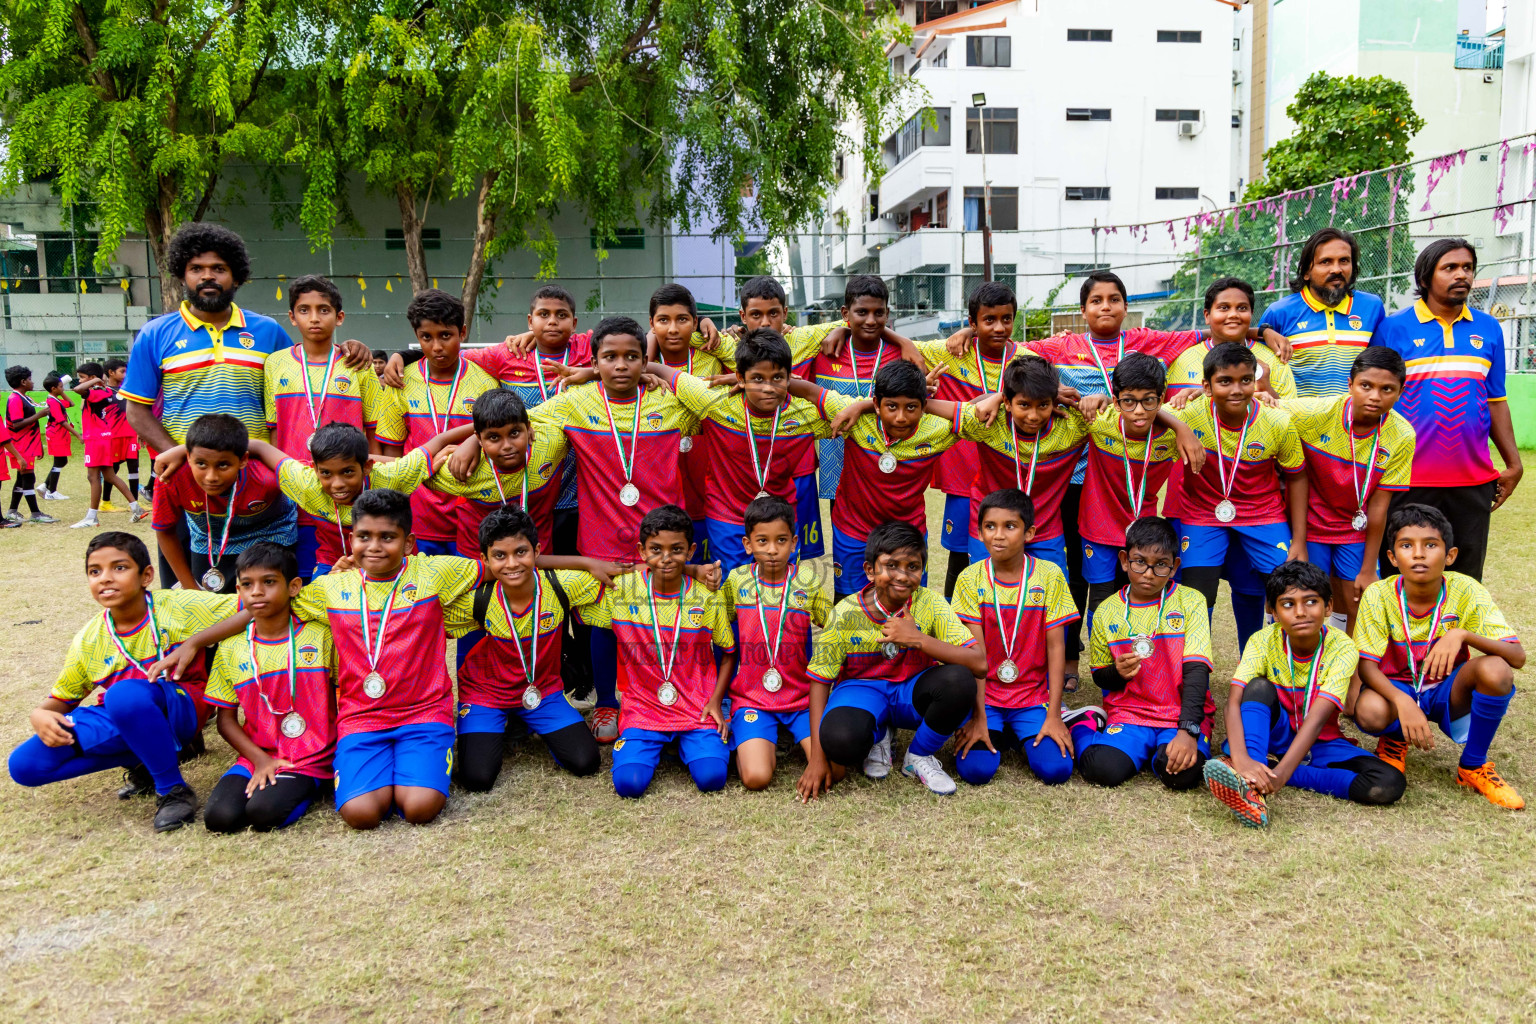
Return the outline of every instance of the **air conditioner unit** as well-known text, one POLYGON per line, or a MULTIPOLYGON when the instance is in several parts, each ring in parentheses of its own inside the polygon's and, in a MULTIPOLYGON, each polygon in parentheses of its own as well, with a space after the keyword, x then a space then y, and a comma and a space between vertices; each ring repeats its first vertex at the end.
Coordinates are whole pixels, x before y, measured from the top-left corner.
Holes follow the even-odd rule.
POLYGON ((1241 72, 1235 68, 1232 72, 1232 83, 1234 86, 1242 84, 1241 72))
POLYGON ((1201 122, 1185 120, 1178 122, 1178 135, 1182 138, 1192 138, 1198 135, 1201 131, 1202 127, 1201 122))

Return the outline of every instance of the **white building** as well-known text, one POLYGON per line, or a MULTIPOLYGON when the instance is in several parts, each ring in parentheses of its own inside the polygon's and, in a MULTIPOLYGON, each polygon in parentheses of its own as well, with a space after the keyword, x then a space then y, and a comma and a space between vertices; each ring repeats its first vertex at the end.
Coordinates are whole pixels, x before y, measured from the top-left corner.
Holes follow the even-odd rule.
POLYGON ((823 223, 788 249, 795 304, 837 308, 847 275, 877 272, 891 284, 900 323, 916 335, 963 314, 966 293, 982 278, 982 187, 990 181, 994 278, 1015 283, 1021 299, 1038 303, 1064 279, 1104 264, 1121 271, 1133 295, 1163 292, 1176 242, 1161 225, 1136 238, 1094 231, 1096 226, 1177 220, 1227 204, 1233 185, 1233 8, 1220 0, 1140 1, 1001 0, 979 4, 906 1, 899 5, 915 32, 911 46, 891 45, 891 73, 910 77, 917 85, 884 149, 886 173, 875 194, 856 154, 847 156, 823 223))

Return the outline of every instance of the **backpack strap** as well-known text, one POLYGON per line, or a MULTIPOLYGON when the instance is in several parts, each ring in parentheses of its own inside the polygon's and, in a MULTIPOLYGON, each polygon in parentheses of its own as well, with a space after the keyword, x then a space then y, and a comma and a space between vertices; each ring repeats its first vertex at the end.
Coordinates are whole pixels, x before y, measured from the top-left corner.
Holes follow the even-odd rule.
POLYGON ((476 589, 472 609, 472 615, 480 630, 484 631, 486 627, 486 617, 495 583, 491 581, 483 584, 476 589))
POLYGON ((554 571, 547 571, 546 576, 552 585, 563 612, 566 635, 574 637, 574 625, 572 621, 572 610, 569 596, 560 582, 554 571))

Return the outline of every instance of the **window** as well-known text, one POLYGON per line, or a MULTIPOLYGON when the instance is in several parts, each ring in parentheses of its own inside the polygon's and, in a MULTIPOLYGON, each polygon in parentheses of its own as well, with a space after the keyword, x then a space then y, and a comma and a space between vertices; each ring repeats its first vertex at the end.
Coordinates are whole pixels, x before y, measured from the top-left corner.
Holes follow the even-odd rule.
POLYGON ((879 192, 872 192, 868 194, 867 211, 867 221, 873 221, 879 219, 879 192))
MULTIPOLYGON (((965 264, 963 270, 961 299, 967 299, 984 280, 984 264, 965 264)), ((993 265, 993 281, 1004 285, 1017 292, 1017 277, 1018 265, 1014 263, 995 263, 993 265)))
POLYGON ((845 155, 840 152, 835 155, 835 174, 836 180, 840 181, 844 179, 845 175, 845 155))
POLYGON ((1155 120, 1159 122, 1192 121, 1201 121, 1201 112, 1197 109, 1186 109, 1158 108, 1155 112, 1155 120))
POLYGON ((1242 124, 1242 116, 1240 112, 1234 111, 1231 115, 1231 127, 1236 128, 1240 128, 1242 124))
MULTIPOLYGON (((998 231, 1018 230, 1018 189, 1014 187, 991 187, 990 192, 991 228, 998 231)), ((981 230, 983 226, 983 204, 986 192, 983 187, 966 187, 964 191, 964 229, 970 231, 981 230)))
POLYGON ((35 294, 41 292, 38 269, 38 252, 34 250, 0 250, 0 278, 6 282, 6 290, 15 293, 26 293, 35 294))
MULTIPOLYGON (((957 13, 962 9, 962 4, 956 0, 918 0, 916 7, 916 19, 915 24, 920 25, 926 22, 957 13)), ((965 7, 975 6, 968 2, 965 7)))
POLYGON ((947 228, 949 197, 949 190, 945 189, 933 199, 934 213, 932 225, 938 228, 947 228))
POLYGON ((967 108, 966 153, 1001 153, 1014 154, 1018 152, 1018 108, 973 108, 967 108))
POLYGON ((1241 37, 1234 37, 1232 41, 1232 47, 1233 51, 1241 51, 1241 37))
POLYGON ((1065 187, 1065 199, 1069 201, 1108 201, 1110 197, 1110 186, 1081 186, 1071 187, 1065 187))
MULTIPOLYGON (((441 230, 437 228, 421 228, 423 249, 436 250, 441 248, 441 230)), ((405 250, 404 234, 402 229, 385 229, 385 244, 386 250, 405 250)))
POLYGON ((946 308, 946 286, 950 267, 945 264, 930 264, 917 267, 911 273, 896 275, 893 299, 896 308, 905 311, 917 311, 940 310, 946 308))
POLYGON ((594 228, 590 232, 590 249, 606 249, 610 251, 621 250, 643 250, 645 246, 645 233, 643 228, 614 228, 613 233, 614 239, 604 244, 604 240, 594 228))
POLYGON ((1200 30, 1158 30, 1156 34, 1156 41, 1160 43, 1200 43, 1202 34, 1200 30))
POLYGON ((1199 191, 1197 187, 1155 187, 1155 200, 1196 200, 1199 196, 1199 191))
POLYGON ((994 67, 1011 67, 1011 39, 1007 36, 968 36, 966 40, 967 66, 994 67))
POLYGON ((947 55, 947 48, 939 51, 930 58, 930 66, 935 68, 948 67, 947 55))
POLYGON ((1112 29, 1067 29, 1067 41, 1112 42, 1112 29))
POLYGON ((56 294, 101 293, 102 281, 95 276, 94 260, 100 236, 92 234, 72 235, 68 232, 38 232, 38 251, 42 253, 43 274, 47 284, 47 292, 56 294))
POLYGON ((1099 271, 1110 269, 1110 263, 1065 263, 1064 268, 1065 276, 1080 276, 1099 271))
POLYGON ((884 148, 886 154, 895 162, 900 162, 919 147, 948 147, 951 143, 951 110, 947 108, 924 108, 912 116, 900 129, 887 139, 884 148), (930 110, 936 121, 936 127, 926 121, 930 110))
POLYGON ((1066 108, 1066 121, 1111 121, 1111 108, 1066 108))
POLYGON ((898 79, 904 76, 905 72, 905 55, 896 55, 891 62, 892 77, 898 79))

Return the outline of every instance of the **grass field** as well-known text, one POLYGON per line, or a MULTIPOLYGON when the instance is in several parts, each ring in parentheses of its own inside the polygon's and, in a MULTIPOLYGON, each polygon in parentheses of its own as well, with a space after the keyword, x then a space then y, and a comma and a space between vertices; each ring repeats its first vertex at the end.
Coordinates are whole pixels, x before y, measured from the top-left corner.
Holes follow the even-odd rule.
MULTIPOLYGON (((1442 738, 1435 752, 1410 756, 1408 795, 1394 808, 1370 809, 1291 790, 1276 798, 1269 832, 1242 830, 1207 793, 1171 794, 1144 777, 1116 791, 1039 785, 1011 755, 993 785, 940 800, 899 775, 878 783, 855 777, 811 807, 794 802, 797 755, 768 791, 698 795, 679 764, 665 765, 643 801, 620 802, 606 774, 580 780, 558 772, 536 739, 511 757, 493 793, 455 796, 437 824, 353 834, 326 805, 284 833, 220 837, 197 827, 154 836, 151 801, 118 802, 116 772, 31 791, 0 781, 0 1019, 192 1022, 415 1020, 911 1021, 1529 1020, 1536 1016, 1536 812, 1504 813, 1452 783, 1457 748, 1442 738)), ((25 716, 49 687, 71 635, 94 609, 80 571, 87 532, 66 530, 85 507, 80 499, 45 505, 62 523, 0 534, 10 598, 0 621, 0 742, 8 749, 30 733, 25 716)), ((1497 517, 1487 582, 1521 635, 1536 635, 1536 483, 1528 483, 1497 517)), ((1520 696, 1492 750, 1505 777, 1536 799, 1536 702, 1520 696)), ((209 728, 209 755, 188 765, 189 782, 205 796, 233 756, 209 728)), ((1217 617, 1217 680, 1237 662, 1229 612, 1217 617)), ((77 462, 64 480, 68 494, 86 494, 77 462)), ((1090 683, 1075 703, 1097 698, 1090 683)))

